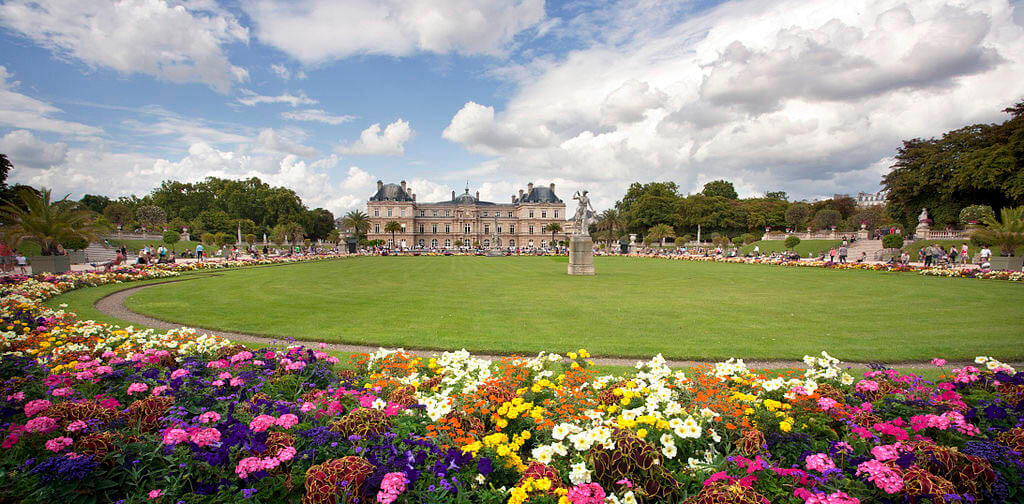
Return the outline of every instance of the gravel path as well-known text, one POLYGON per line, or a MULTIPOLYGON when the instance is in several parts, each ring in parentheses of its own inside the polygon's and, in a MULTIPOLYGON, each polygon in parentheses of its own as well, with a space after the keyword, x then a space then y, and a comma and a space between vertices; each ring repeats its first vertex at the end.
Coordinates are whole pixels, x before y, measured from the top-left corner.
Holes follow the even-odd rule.
MULTIPOLYGON (((106 314, 128 322, 162 330, 178 329, 187 326, 154 318, 131 311, 125 305, 125 300, 137 291, 164 284, 200 279, 204 277, 194 277, 164 281, 120 290, 98 300, 95 304, 96 309, 106 314)), ((197 330, 222 337, 232 341, 247 343, 272 344, 285 343, 282 339, 196 327, 197 330)), ((806 364, 797 360, 745 360, 745 364, 752 369, 787 368, 803 368, 806 364)), ((326 349, 346 353, 372 352, 378 350, 378 346, 359 345, 335 343, 327 343, 326 349)), ((632 366, 640 359, 609 357, 593 357, 591 360, 598 365, 632 366)), ((715 361, 683 360, 667 360, 666 364, 671 368, 688 367, 717 362, 715 361)), ((890 366, 898 369, 931 367, 930 361, 898 363, 890 366)), ((410 352, 420 356, 429 357, 443 350, 435 349, 406 349, 410 352)), ((474 356, 489 360, 497 360, 505 355, 474 353, 474 356)), ((866 363, 843 362, 843 366, 859 369, 869 368, 866 363)), ((946 365, 952 367, 973 364, 973 362, 950 362, 946 365)), ((1009 363, 1016 368, 1024 367, 1023 363, 1009 363)), ((316 341, 306 341, 313 344, 320 343, 316 341)))

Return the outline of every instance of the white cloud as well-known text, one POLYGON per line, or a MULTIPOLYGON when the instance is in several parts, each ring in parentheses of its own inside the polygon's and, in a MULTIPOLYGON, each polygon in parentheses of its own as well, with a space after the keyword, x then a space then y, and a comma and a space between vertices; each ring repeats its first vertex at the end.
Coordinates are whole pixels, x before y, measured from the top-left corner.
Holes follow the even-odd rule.
POLYGON ((0 151, 6 154, 13 165, 18 168, 43 168, 63 163, 67 156, 68 148, 65 143, 58 143, 50 144, 35 137, 31 132, 24 130, 15 130, 0 138, 0 151))
POLYGON ((52 51, 58 56, 77 59, 92 67, 106 67, 126 75, 139 73, 178 83, 196 82, 205 84, 225 94, 234 83, 246 81, 248 74, 244 68, 231 64, 223 46, 228 44, 249 42, 248 29, 240 25, 236 18, 218 8, 200 3, 157 0, 88 1, 72 0, 9 0, 0 4, 0 22, 14 32, 52 51))
POLYGON ((292 154, 297 156, 308 157, 315 155, 317 151, 310 147, 305 146, 282 135, 281 133, 269 128, 260 131, 257 137, 256 142, 257 147, 268 151, 292 154))
POLYGON ((404 143, 412 137, 413 131, 408 122, 403 119, 399 119, 389 125, 382 131, 379 123, 375 123, 361 132, 359 140, 347 146, 343 145, 338 147, 337 151, 344 154, 365 155, 404 155, 404 143))
POLYGON ((281 114, 282 118, 295 121, 308 121, 319 122, 327 124, 336 125, 354 120, 357 116, 349 115, 332 115, 320 109, 306 109, 295 111, 286 111, 281 114))
POLYGON ((245 0, 242 5, 253 21, 258 39, 305 63, 317 63, 362 54, 405 56, 418 52, 474 54, 502 54, 518 33, 536 26, 544 19, 544 0, 352 0, 344 2, 329 0, 300 0, 289 2, 277 2, 273 0, 245 0))
POLYGON ((134 119, 127 120, 123 122, 125 126, 147 136, 165 136, 172 137, 187 145, 199 143, 222 144, 239 144, 251 142, 256 132, 248 128, 234 125, 223 125, 219 128, 210 125, 204 121, 199 119, 181 117, 170 113, 159 114, 160 119, 151 123, 144 123, 134 119))
MULTIPOLYGON (((600 30, 594 29, 587 48, 570 52, 559 60, 543 57, 490 73, 515 83, 516 89, 501 111, 469 102, 454 115, 443 136, 471 151, 495 156, 467 172, 492 181, 553 178, 589 188, 601 206, 613 203, 632 181, 675 180, 685 192, 698 190, 705 180, 730 178, 741 191, 787 190, 794 197, 878 189, 880 164, 893 155, 901 139, 933 136, 970 123, 1000 121, 1006 117, 998 111, 1024 96, 1024 62, 1015 55, 1024 54, 1024 28, 1013 22, 1008 0, 979 0, 967 3, 952 0, 854 0, 843 2, 792 0, 746 0, 726 3, 694 17, 685 17, 686 2, 678 2, 676 14, 664 12, 666 5, 653 6, 639 1, 629 9, 613 10, 600 30)), ((580 18, 558 27, 589 25, 594 19, 580 18)))
POLYGON ((286 92, 280 95, 274 96, 261 95, 246 89, 241 90, 245 96, 239 97, 236 101, 242 105, 253 106, 260 104, 287 103, 293 107, 301 105, 312 105, 318 103, 317 100, 309 98, 301 91, 297 96, 286 92))
POLYGON ((14 90, 18 86, 18 82, 10 80, 12 76, 4 66, 0 66, 0 125, 42 131, 54 132, 71 135, 86 136, 98 135, 102 133, 102 129, 80 123, 55 119, 50 116, 60 113, 60 109, 49 104, 20 93, 14 90))

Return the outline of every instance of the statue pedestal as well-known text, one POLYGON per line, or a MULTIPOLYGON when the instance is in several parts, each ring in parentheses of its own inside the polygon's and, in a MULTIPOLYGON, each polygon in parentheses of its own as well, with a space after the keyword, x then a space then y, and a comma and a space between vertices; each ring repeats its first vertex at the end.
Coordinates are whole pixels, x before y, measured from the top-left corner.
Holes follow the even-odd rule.
POLYGON ((569 247, 569 256, 568 275, 595 275, 593 261, 593 242, 590 236, 571 236, 569 247))

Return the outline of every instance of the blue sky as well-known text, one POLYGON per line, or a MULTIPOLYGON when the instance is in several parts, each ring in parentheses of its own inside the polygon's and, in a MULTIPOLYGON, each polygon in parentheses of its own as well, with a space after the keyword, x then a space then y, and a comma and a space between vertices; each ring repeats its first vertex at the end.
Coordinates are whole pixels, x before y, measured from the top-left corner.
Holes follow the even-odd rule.
POLYGON ((408 181, 421 200, 443 199, 467 182, 488 199, 504 200, 528 182, 558 184, 563 197, 577 188, 590 188, 599 207, 612 204, 632 181, 674 180, 688 193, 717 178, 732 179, 743 196, 784 189, 797 199, 876 189, 901 139, 933 136, 966 123, 1001 121, 1000 110, 1023 98, 1024 8, 1007 0, 854 0, 842 2, 795 0, 717 2, 485 0, 237 0, 123 0, 118 2, 58 0, 5 0, 0 7, 0 148, 16 165, 10 179, 73 194, 141 195, 164 180, 254 176, 295 189, 310 204, 338 212, 363 206, 377 179, 408 181))

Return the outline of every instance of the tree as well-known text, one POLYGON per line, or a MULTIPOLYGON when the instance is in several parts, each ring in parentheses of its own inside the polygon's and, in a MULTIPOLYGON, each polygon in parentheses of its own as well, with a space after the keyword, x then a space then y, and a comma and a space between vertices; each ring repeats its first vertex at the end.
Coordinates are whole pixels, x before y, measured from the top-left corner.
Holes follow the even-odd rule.
POLYGON ((702 194, 706 196, 719 196, 728 199, 737 199, 738 195, 732 183, 725 180, 717 180, 706 183, 703 188, 702 194))
POLYGON ((959 216, 960 223, 966 225, 977 224, 985 221, 990 218, 994 218, 995 215, 993 209, 987 205, 971 205, 962 209, 959 216))
POLYGON ((7 188, 6 180, 10 171, 14 168, 11 162, 10 162, 5 154, 0 153, 0 190, 6 190, 7 188))
POLYGON ((244 237, 245 242, 249 245, 252 246, 258 241, 258 237, 254 234, 249 233, 251 234, 245 234, 244 237))
POLYGON ((619 231, 623 229, 626 224, 620 211, 614 207, 603 211, 599 216, 597 222, 597 228, 605 232, 609 243, 615 241, 619 236, 619 231))
POLYGON ((650 228, 647 233, 646 237, 649 237, 653 240, 659 240, 662 246, 665 246, 665 238, 674 238, 675 235, 673 229, 669 226, 665 224, 659 224, 650 228))
POLYGON ((862 223, 866 229, 873 230, 887 222, 891 222, 887 215, 883 206, 870 206, 858 210, 850 219, 853 228, 858 228, 862 223))
POLYGON ((341 234, 338 229, 332 229, 328 234, 327 239, 328 243, 337 244, 340 242, 341 234))
POLYGON ((84 208, 97 213, 102 213, 106 206, 111 203, 111 199, 105 196, 86 194, 79 200, 79 204, 84 208))
POLYGON ((57 201, 52 201, 52 190, 44 189, 38 193, 31 191, 23 191, 19 194, 21 206, 9 201, 0 208, 0 220, 5 224, 0 229, 4 239, 13 249, 25 242, 35 243, 40 246, 41 254, 45 256, 57 255, 59 243, 75 238, 81 238, 89 242, 97 240, 99 233, 105 230, 96 223, 96 214, 91 211, 80 209, 76 203, 68 200, 67 196, 57 201))
POLYGON ((833 227, 838 226, 842 219, 842 215, 838 211, 831 209, 823 209, 816 213, 813 220, 817 229, 827 229, 833 227))
POLYGON ((808 205, 803 203, 794 203, 785 211, 785 222, 793 229, 799 229, 806 223, 810 213, 808 205))
POLYGON ((790 235, 785 239, 784 244, 787 250, 794 250, 798 246, 801 241, 800 237, 790 235))
POLYGON ((180 241, 181 235, 177 230, 169 229, 163 233, 162 239, 164 243, 171 247, 173 251, 173 246, 180 241))
POLYGON ((319 240, 326 239, 329 232, 335 228, 335 218, 331 212, 322 208, 317 208, 305 213, 303 223, 307 236, 314 240, 319 240))
POLYGON ((456 239, 453 243, 454 246, 458 248, 462 247, 463 243, 464 242, 460 239, 456 239))
POLYGON ((994 216, 987 216, 983 222, 986 227, 975 232, 978 239, 1000 247, 1002 256, 1014 256, 1017 248, 1024 246, 1024 206, 1013 208, 1005 208, 1001 210, 1001 220, 997 220, 994 216))
POLYGON ((357 210, 353 210, 348 212, 342 219, 342 225, 346 228, 352 230, 357 239, 361 239, 364 237, 370 226, 369 216, 361 211, 357 210))
POLYGON ((765 194, 765 198, 788 202, 789 198, 788 199, 788 194, 784 191, 772 191, 765 194))
POLYGON ((155 228, 163 225, 166 221, 166 212, 160 207, 153 205, 146 205, 138 208, 136 212, 136 217, 141 225, 148 229, 155 229, 155 228))
POLYGON ((125 226, 131 218, 131 213, 127 206, 119 202, 112 202, 103 209, 103 214, 107 219, 110 222, 118 226, 125 226))
POLYGON ((632 183, 625 196, 615 205, 628 230, 635 233, 641 233, 655 224, 664 223, 674 227, 681 224, 679 208, 680 198, 677 185, 673 182, 653 182, 646 184, 632 183))
POLYGON ((201 235, 200 239, 203 244, 211 247, 216 245, 218 241, 217 235, 212 233, 206 232, 201 235))
POLYGON ((392 234, 392 248, 395 248, 397 244, 396 239, 396 233, 402 231, 402 227, 400 223, 396 221, 392 220, 392 221, 387 222, 384 228, 384 231, 392 234))
POLYGON ((544 226, 543 231, 551 233, 552 237, 552 242, 555 242, 555 234, 562 231, 562 226, 557 222, 552 222, 544 226))

